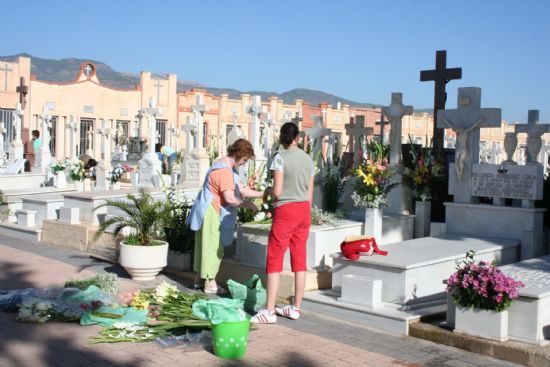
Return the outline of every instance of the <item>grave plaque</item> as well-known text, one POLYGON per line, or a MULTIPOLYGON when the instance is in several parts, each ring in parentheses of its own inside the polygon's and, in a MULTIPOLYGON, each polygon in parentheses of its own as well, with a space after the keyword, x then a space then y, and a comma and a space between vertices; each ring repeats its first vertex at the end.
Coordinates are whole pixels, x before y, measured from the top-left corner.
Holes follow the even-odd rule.
POLYGON ((542 174, 542 166, 502 166, 482 164, 474 164, 472 171, 472 181, 471 192, 472 196, 480 196, 498 198, 506 198, 526 200, 537 200, 542 199, 542 174))
POLYGON ((139 163, 140 163, 139 168, 139 184, 149 185, 153 184, 153 177, 155 173, 154 170, 154 166, 155 166, 151 160, 143 158, 139 163))

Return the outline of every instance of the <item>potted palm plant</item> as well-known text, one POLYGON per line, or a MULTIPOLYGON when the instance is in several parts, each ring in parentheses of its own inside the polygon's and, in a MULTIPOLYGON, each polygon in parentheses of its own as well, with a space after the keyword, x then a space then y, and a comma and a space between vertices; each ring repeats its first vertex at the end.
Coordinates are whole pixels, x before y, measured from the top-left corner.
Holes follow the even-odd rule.
POLYGON ((120 246, 119 262, 131 276, 135 280, 152 280, 167 264, 168 243, 163 240, 163 224, 168 211, 164 202, 154 200, 150 194, 141 189, 138 195, 130 194, 126 195, 126 200, 108 199, 102 204, 95 208, 96 210, 102 207, 114 207, 124 214, 114 216, 102 222, 94 238, 96 240, 111 227, 113 237, 117 238, 126 227, 130 233, 121 241, 120 246))

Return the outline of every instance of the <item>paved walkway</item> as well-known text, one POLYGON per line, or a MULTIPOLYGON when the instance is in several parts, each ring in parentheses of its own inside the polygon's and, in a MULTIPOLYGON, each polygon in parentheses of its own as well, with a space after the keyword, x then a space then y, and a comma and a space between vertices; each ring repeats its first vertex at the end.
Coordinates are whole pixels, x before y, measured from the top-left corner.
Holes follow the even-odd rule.
MULTIPOLYGON (((237 361, 218 359, 210 349, 190 352, 177 348, 162 349, 154 343, 122 343, 89 345, 87 341, 89 337, 96 336, 100 328, 95 326, 82 327, 74 323, 63 323, 27 324, 15 321, 15 314, 0 313, 0 366, 22 366, 27 367, 60 366, 166 366, 176 364, 194 366, 396 366, 410 367, 419 366, 474 367, 518 366, 507 362, 414 338, 388 334, 340 321, 309 314, 306 309, 300 321, 282 320, 276 325, 262 325, 251 331, 246 357, 237 361)), ((108 271, 116 272, 125 277, 125 273, 117 266, 92 259, 78 252, 0 235, 0 290, 28 288, 61 287, 66 280, 84 278, 97 272, 108 271)), ((126 278, 121 279, 121 287, 124 292, 155 285, 168 278, 162 274, 154 282, 138 283, 126 278)), ((185 281, 177 280, 181 286, 190 285, 185 281)))

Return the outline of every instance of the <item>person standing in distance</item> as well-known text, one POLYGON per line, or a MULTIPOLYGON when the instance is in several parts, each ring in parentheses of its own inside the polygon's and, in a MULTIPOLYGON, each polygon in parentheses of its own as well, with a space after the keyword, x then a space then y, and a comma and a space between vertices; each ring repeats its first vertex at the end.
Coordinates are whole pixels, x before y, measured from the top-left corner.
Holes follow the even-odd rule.
POLYGON ((308 238, 311 220, 311 208, 315 170, 311 157, 298 147, 299 131, 296 124, 288 122, 281 127, 279 140, 285 149, 275 155, 270 168, 273 174, 274 183, 272 188, 267 188, 265 194, 273 196, 275 209, 272 226, 269 234, 266 263, 267 283, 267 298, 266 307, 250 319, 251 323, 276 323, 278 315, 296 320, 300 317, 302 297, 304 293, 307 267, 306 262, 306 243, 308 238), (280 275, 283 269, 284 254, 289 247, 290 251, 292 270, 295 274, 295 287, 294 304, 276 308, 276 302, 280 284, 280 275))

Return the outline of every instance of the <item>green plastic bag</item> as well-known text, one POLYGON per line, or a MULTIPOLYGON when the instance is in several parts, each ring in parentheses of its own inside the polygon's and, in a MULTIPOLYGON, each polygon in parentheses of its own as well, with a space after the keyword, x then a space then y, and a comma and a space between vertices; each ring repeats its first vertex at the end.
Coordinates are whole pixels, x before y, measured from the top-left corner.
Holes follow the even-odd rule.
POLYGON ((267 294, 262 284, 260 276, 255 273, 251 278, 242 284, 230 279, 227 283, 230 292, 233 299, 244 300, 244 309, 249 312, 256 312, 265 307, 267 294))
POLYGON ((92 325, 97 324, 106 327, 111 326, 115 323, 120 322, 132 323, 136 324, 143 323, 147 323, 147 318, 148 310, 139 310, 132 307, 116 307, 102 306, 94 311, 84 311, 80 319, 80 325, 92 325))
POLYGON ((243 310, 243 304, 241 300, 230 299, 226 298, 219 298, 215 299, 202 299, 193 303, 192 308, 192 315, 203 320, 208 320, 213 324, 219 324, 223 322, 234 322, 243 321, 247 318, 246 314, 243 310))

